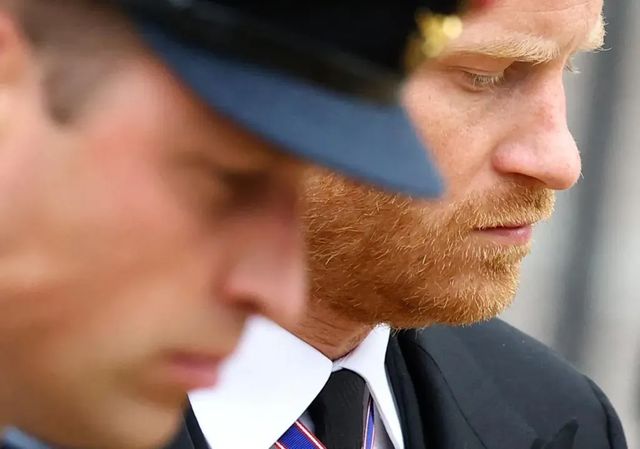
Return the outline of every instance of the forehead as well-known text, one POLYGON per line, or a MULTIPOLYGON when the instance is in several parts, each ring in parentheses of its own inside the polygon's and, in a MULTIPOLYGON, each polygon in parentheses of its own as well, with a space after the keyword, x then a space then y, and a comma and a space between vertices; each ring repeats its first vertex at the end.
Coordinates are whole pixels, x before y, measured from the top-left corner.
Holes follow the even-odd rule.
POLYGON ((465 31, 458 41, 453 45, 464 47, 465 42, 480 41, 507 35, 532 36, 554 42, 560 50, 575 51, 585 47, 597 46, 597 42, 602 30, 601 17, 603 4, 602 0, 497 0, 493 5, 482 12, 471 15, 465 21, 465 31))

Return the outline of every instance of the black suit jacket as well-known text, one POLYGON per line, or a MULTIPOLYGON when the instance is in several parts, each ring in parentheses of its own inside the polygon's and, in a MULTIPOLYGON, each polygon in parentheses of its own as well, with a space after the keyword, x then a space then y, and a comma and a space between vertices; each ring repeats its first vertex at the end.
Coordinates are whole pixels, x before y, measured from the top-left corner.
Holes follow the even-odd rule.
MULTIPOLYGON (((486 323, 460 328, 436 326, 417 331, 403 331, 392 335, 387 356, 387 369, 398 407, 407 449, 627 449, 620 421, 607 398, 593 382, 578 372, 547 347, 499 320, 493 320, 486 323)), ((208 449, 193 413, 188 410, 183 431, 169 449, 208 449)))

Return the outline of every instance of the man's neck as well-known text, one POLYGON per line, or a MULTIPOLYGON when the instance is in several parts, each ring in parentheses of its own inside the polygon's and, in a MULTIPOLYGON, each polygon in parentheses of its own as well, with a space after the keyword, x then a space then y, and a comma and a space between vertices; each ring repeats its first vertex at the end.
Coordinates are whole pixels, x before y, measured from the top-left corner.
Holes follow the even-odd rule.
POLYGON ((347 319, 316 303, 310 305, 303 319, 293 326, 285 326, 285 329, 315 348, 331 360, 336 360, 346 355, 358 346, 372 330, 373 326, 363 324, 347 319))

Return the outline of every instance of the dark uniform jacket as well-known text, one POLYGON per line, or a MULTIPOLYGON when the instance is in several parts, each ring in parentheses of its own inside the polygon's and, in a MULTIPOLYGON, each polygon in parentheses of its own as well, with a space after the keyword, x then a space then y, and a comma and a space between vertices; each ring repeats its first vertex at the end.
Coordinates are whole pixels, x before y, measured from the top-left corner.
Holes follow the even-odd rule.
MULTIPOLYGON (((486 323, 460 328, 436 326, 417 331, 402 331, 391 336, 386 363, 387 369, 398 407, 407 449, 627 449, 620 421, 607 398, 595 384, 542 344, 498 319, 486 323)), ((209 449, 193 414, 190 410, 186 416, 184 429, 169 449, 209 449)))

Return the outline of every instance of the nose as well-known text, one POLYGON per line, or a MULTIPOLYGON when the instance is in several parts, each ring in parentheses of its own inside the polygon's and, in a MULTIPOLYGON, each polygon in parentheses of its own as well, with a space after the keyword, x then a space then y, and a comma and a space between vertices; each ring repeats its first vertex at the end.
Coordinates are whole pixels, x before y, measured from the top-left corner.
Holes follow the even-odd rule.
POLYGON ((302 313, 307 297, 306 267, 303 235, 298 214, 298 195, 300 190, 297 181, 270 187, 268 192, 263 192, 259 204, 254 203, 233 219, 229 226, 229 240, 228 245, 231 263, 223 284, 222 295, 227 303, 246 312, 259 314, 281 324, 293 323, 302 313))
POLYGON ((558 79, 539 85, 536 91, 529 91, 516 100, 518 113, 511 116, 507 121, 511 127, 506 136, 499 144, 492 155, 492 162, 495 170, 504 174, 524 176, 535 180, 554 190, 564 190, 573 186, 577 181, 581 172, 581 161, 576 143, 569 130, 566 117, 566 100, 562 80, 558 79))

